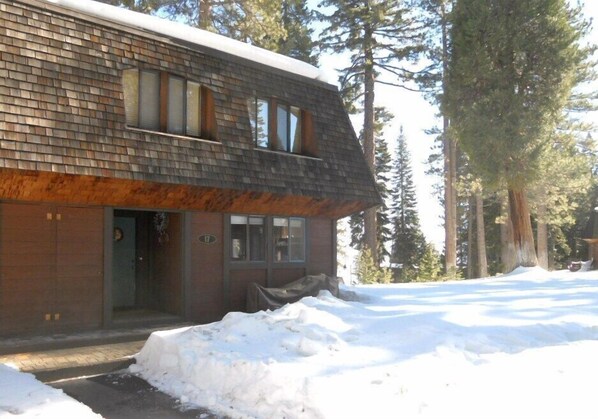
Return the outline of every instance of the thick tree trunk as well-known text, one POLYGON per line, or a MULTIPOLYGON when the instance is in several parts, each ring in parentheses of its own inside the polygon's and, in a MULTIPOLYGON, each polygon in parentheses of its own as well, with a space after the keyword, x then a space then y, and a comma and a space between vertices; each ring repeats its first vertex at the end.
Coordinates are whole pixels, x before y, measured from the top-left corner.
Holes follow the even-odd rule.
POLYGON ((504 220, 500 225, 501 253, 502 272, 510 272, 516 267, 515 263, 512 225, 508 209, 508 199, 504 199, 502 205, 502 219, 504 220))
POLYGON ((485 228, 484 219, 484 212, 482 196, 480 192, 476 192, 475 196, 476 204, 476 215, 477 249, 478 271, 479 277, 484 278, 488 276, 488 272, 486 248, 485 228))
POLYGON ((199 28, 206 30, 211 26, 210 20, 211 10, 211 0, 199 0, 199 28))
POLYGON ((445 268, 447 274, 456 270, 456 244, 457 229, 456 202, 457 198, 456 193, 456 146, 449 133, 448 119, 444 117, 444 131, 443 135, 444 139, 444 154, 445 176, 445 189, 444 193, 445 203, 445 268))
POLYGON ((474 212, 474 203, 472 197, 469 197, 468 204, 468 211, 467 215, 468 225, 468 234, 467 238, 468 242, 467 251, 467 278, 471 279, 475 276, 474 269, 476 264, 475 262, 476 258, 474 240, 475 242, 474 231, 474 219, 475 221, 474 212))
MULTIPOLYGON (((444 192, 445 204, 445 270, 447 274, 451 273, 456 271, 457 221, 457 213, 456 174, 456 144, 449 132, 449 120, 447 116, 443 116, 443 144, 444 156, 445 188, 444 192)), ((442 43, 442 64, 443 68, 442 87, 444 93, 446 91, 448 68, 448 21, 444 3, 441 3, 442 43)))
POLYGON ((544 269, 548 269, 548 227, 545 221, 545 208, 542 204, 538 209, 537 236, 537 247, 538 265, 544 269))
POLYGON ((535 249, 533 232, 531 224, 530 213, 525 190, 521 189, 518 190, 508 189, 509 203, 509 210, 513 231, 513 242, 515 254, 515 266, 522 266, 526 267, 537 266, 538 262, 535 249))
MULTIPOLYGON (((364 122, 363 126, 364 140, 364 153, 367 164, 373 176, 375 177, 375 150, 374 127, 374 100, 375 96, 374 92, 375 78, 375 74, 373 66, 373 53, 371 49, 367 47, 368 43, 368 38, 371 42, 372 34, 366 29, 365 33, 366 41, 365 56, 366 62, 364 78, 364 122)), ((364 244, 371 250, 375 265, 378 266, 377 249, 376 208, 372 208, 365 211, 364 220, 364 244)))

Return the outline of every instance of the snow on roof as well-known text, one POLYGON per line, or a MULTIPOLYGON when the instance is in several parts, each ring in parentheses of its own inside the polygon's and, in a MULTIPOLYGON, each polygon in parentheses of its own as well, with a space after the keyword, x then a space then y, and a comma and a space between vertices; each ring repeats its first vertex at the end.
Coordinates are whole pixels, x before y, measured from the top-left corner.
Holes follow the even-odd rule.
POLYGON ((198 45, 210 48, 281 70, 313 79, 328 82, 328 77, 316 67, 304 62, 226 37, 177 22, 168 20, 155 16, 148 15, 90 0, 42 0, 48 3, 74 10, 86 14, 129 26, 151 31, 198 45))

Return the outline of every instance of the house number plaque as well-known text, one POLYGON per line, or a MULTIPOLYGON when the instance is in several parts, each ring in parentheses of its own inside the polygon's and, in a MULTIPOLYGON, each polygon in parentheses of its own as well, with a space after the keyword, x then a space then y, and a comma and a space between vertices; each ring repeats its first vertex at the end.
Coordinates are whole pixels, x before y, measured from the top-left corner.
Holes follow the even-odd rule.
POLYGON ((208 234, 204 234, 200 236, 199 237, 199 242, 203 244, 209 245, 214 244, 217 240, 217 239, 215 235, 208 234))

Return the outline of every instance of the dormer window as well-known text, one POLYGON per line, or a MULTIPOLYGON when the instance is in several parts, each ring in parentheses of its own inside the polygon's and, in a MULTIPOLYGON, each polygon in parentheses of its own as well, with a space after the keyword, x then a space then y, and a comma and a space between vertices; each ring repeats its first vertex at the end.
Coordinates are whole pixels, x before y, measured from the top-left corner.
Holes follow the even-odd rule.
POLYGON ((196 82, 164 72, 148 70, 132 69, 125 69, 123 73, 123 84, 126 119, 127 126, 141 129, 213 140, 216 139, 216 127, 212 94, 210 90, 196 82))
POLYGON ((258 98, 250 99, 248 106, 254 144, 258 148, 316 157, 317 151, 313 133, 313 126, 311 113, 298 107, 274 99, 258 98))

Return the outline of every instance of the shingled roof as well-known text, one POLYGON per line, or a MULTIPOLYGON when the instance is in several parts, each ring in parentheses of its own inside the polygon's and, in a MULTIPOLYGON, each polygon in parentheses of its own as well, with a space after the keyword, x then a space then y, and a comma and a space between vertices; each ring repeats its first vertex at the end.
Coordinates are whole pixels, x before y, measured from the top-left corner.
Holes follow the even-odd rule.
POLYGON ((0 179, 0 199, 50 200, 88 204, 144 206, 215 211, 244 211, 340 217, 379 204, 380 198, 336 88, 322 81, 173 37, 109 21, 45 1, 34 0, 0 1, 0 32, 3 41, 0 47, 0 179), (218 132, 218 141, 206 141, 126 128, 121 80, 122 69, 141 65, 187 76, 206 85, 213 91, 218 132), (246 100, 257 95, 273 96, 289 101, 313 114, 319 157, 312 158, 258 149, 253 144, 246 100))

